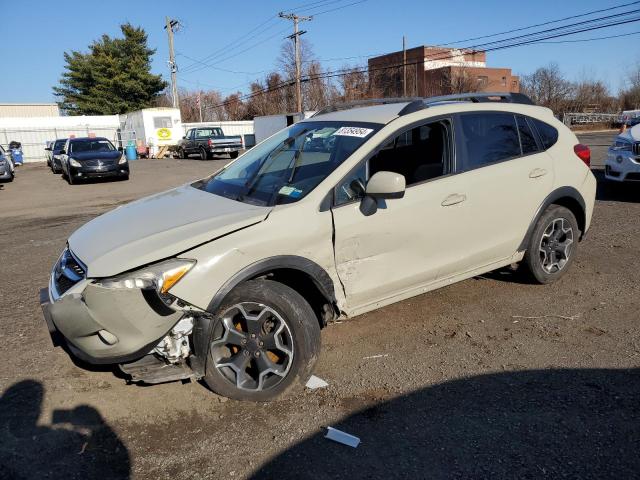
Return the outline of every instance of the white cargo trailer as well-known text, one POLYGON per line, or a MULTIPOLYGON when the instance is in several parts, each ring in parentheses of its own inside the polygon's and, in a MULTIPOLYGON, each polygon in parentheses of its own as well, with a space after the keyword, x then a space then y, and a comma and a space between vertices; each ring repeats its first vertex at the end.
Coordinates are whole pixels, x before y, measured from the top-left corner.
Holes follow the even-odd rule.
POLYGON ((141 144, 147 147, 155 147, 176 145, 183 135, 183 131, 180 112, 179 109, 164 107, 149 108, 120 115, 121 138, 125 145, 130 140, 134 140, 139 145, 141 144))
POLYGON ((313 115, 316 112, 310 111, 307 112, 271 115, 265 116, 259 116, 254 118, 254 123, 255 141, 258 143, 269 137, 279 131, 289 126, 313 115))

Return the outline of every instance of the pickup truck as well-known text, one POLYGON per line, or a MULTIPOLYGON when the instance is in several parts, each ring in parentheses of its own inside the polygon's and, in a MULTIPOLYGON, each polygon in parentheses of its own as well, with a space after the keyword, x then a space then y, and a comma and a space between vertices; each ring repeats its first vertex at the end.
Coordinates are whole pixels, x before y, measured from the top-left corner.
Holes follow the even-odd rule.
POLYGON ((243 147, 241 136, 225 136, 221 128, 217 127, 201 127, 189 129, 178 143, 177 150, 180 158, 187 158, 192 154, 198 154, 202 160, 210 159, 215 154, 229 154, 231 158, 236 158, 243 147))

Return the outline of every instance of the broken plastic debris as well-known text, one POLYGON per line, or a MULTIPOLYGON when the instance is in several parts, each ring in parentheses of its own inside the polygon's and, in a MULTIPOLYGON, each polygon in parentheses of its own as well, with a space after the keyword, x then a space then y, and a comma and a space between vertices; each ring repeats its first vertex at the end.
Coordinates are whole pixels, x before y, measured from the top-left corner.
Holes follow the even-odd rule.
POLYGON ((331 427, 327 427, 327 433, 324 438, 355 448, 359 445, 360 441, 358 437, 351 435, 337 429, 331 427))
POLYGON ((324 388, 328 386, 328 383, 322 379, 314 375, 312 375, 309 379, 305 386, 310 389, 314 390, 320 388, 324 388))
POLYGON ((387 354, 377 354, 379 355, 375 355, 363 357, 363 359, 371 359, 387 357, 390 356, 387 354))

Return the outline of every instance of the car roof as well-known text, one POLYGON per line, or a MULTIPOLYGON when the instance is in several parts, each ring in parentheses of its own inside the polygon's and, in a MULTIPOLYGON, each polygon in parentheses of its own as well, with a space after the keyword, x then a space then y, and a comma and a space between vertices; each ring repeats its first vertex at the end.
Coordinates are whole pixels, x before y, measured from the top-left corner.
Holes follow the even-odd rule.
POLYGON ((373 123, 386 124, 399 116, 399 113, 411 102, 403 102, 399 103, 394 103, 359 107, 346 110, 340 110, 317 115, 303 121, 348 121, 346 122, 363 121, 373 123))

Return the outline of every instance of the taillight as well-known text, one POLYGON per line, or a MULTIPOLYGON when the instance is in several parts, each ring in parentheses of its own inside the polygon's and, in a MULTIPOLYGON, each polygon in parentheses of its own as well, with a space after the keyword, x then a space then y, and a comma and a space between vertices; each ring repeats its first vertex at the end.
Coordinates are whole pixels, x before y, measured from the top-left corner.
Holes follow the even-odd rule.
POLYGON ((574 151, 577 156, 584 162, 586 166, 590 167, 591 153, 589 147, 583 144, 578 144, 574 146, 574 151))
POLYGON ((212 138, 211 140, 209 137, 208 142, 208 146, 211 147, 213 146, 212 138))

